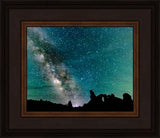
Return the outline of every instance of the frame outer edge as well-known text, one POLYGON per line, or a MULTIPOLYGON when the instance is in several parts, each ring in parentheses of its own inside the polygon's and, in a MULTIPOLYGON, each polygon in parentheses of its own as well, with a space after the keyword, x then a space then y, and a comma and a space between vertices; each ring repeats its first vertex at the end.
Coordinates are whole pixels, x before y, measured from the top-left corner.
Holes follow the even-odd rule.
MULTIPOLYGON (((5 80, 5 74, 3 73, 6 73, 4 69, 5 69, 6 66, 4 61, 6 60, 4 48, 1 46, 5 44, 5 40, 1 37, 4 35, 6 36, 5 30, 4 27, 6 27, 5 24, 5 19, 6 21, 5 14, 5 4, 3 3, 7 2, 3 0, 1 1, 0 2, 0 16, 1 14, 0 21, 0 54, 0 65, 2 65, 0 69, 0 84, 1 82, 0 89, 0 117, 1 121, 0 126, 0 138, 1 136, 2 135, 7 134, 7 132, 3 132, 4 130, 6 131, 5 128, 6 127, 5 124, 6 123, 4 119, 6 119, 4 115, 5 114, 4 110, 5 112, 4 106, 5 108, 4 101, 5 103, 4 99, 5 85, 3 81, 5 80), (1 134, 2 132, 3 134, 1 134)), ((154 3, 155 1, 157 5, 158 3, 157 10, 158 14, 156 14, 157 22, 157 31, 158 29, 156 36, 157 39, 156 40, 158 46, 157 47, 158 52, 155 54, 158 54, 157 57, 156 63, 159 63, 157 66, 158 67, 157 71, 158 75, 157 79, 158 79, 156 83, 157 83, 157 87, 156 102, 158 105, 156 105, 156 109, 158 109, 158 111, 156 111, 156 119, 158 119, 157 124, 157 129, 155 130, 159 131, 158 133, 157 131, 158 137, 155 138, 157 138, 159 137, 160 133, 160 126, 159 128, 160 120, 160 116, 158 116, 158 114, 160 110, 160 96, 159 92, 160 88, 160 80, 159 82, 160 76, 160 70, 159 72, 160 67, 160 55, 159 57, 160 51, 160 47, 159 49, 160 43, 160 16, 159 18, 160 12, 160 1, 158 0, 153 0, 154 3)), ((142 2, 142 0, 139 1, 142 2)), ((150 0, 149 0, 150 2, 152 1, 150 0)), ((138 137, 139 136, 135 137, 138 138, 138 137)))
POLYGON ((4 48, 5 42, 4 38, 5 34, 5 3, 4 1, 0 1, 0 28, 1 32, 0 30, 0 65, 3 65, 0 68, 0 85, 1 83, 0 88, 0 122, 1 120, 0 127, 0 136, 5 135, 5 122, 6 124, 5 119, 5 102, 4 98, 5 84, 5 50, 4 48))
POLYGON ((8 136, 9 132, 9 40, 8 42, 9 34, 9 9, 8 4, 6 0, 2 0, 2 25, 2 39, 3 53, 2 62, 3 60, 2 66, 3 64, 2 73, 2 83, 3 87, 2 92, 2 116, 3 114, 2 119, 2 136, 8 136))
POLYGON ((159 39, 157 41, 158 45, 157 43, 159 50, 158 48, 158 66, 159 64, 158 69, 158 80, 157 84, 158 86, 158 90, 157 101, 158 101, 159 101, 159 102, 156 103, 159 104, 156 106, 158 106, 157 110, 158 109, 157 119, 158 119, 157 123, 158 121, 157 125, 158 124, 157 128, 158 126, 157 130, 158 132, 157 133, 159 137, 160 135, 160 47, 159 49, 160 44, 160 0, 158 3, 157 19, 158 17, 157 21, 158 19, 158 29, 157 34, 158 32, 157 36, 158 35, 157 39, 159 39))
MULTIPOLYGON (((1 101, 2 97, 2 68, 0 68, 0 85, 1 83, 0 88, 0 92, 1 90, 0 95, 0 106, 1 104, 0 109, 0 119, 2 123, 2 114, 1 115, 2 111, 2 99, 1 101)), ((1 35, 0 40, 0 65, 2 65, 2 31, 0 31, 0 37, 1 35)), ((0 7, 1 11, 0 9, 0 16, 1 14, 0 19, 0 30, 2 30, 2 2, 0 2, 0 7)), ((0 135, 1 137, 2 129, 2 124, 1 122, 0 125, 0 129, 1 127, 0 131, 0 135)))
POLYGON ((160 29, 160 17, 159 19, 160 11, 160 1, 156 1, 158 2, 155 2, 154 7, 152 10, 155 10, 153 11, 152 24, 152 35, 153 33, 152 40, 153 41, 152 44, 154 49, 152 51, 152 63, 153 61, 152 66, 152 85, 154 85, 152 89, 152 91, 155 91, 152 94, 152 126, 153 135, 155 136, 159 136, 160 133, 159 128, 159 111, 160 111, 159 108, 159 89, 160 87, 159 82, 160 76, 159 72, 160 66, 159 61, 160 55, 159 57, 160 51, 159 45, 160 43, 160 39, 159 35, 160 29))
POLYGON ((159 115, 160 109, 160 83, 159 85, 160 81, 160 75, 159 77, 160 73, 160 47, 159 49, 160 43, 160 0, 157 2, 157 5, 156 9, 157 7, 156 20, 156 24, 157 30, 156 28, 157 32, 156 31, 157 38, 156 36, 157 40, 156 38, 157 48, 157 56, 156 54, 157 58, 156 56, 157 60, 156 62, 157 68, 156 66, 157 70, 157 80, 156 84, 157 86, 156 101, 156 111, 157 109, 156 114, 156 121, 155 119, 156 123, 156 135, 159 136, 160 136, 160 113, 159 115))

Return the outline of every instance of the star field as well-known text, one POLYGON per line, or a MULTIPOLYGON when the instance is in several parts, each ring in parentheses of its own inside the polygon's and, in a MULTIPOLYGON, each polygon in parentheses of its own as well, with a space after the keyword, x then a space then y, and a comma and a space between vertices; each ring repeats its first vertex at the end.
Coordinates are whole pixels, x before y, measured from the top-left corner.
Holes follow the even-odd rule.
POLYGON ((104 93, 105 94, 110 94, 112 93, 121 98, 124 92, 130 93, 128 94, 133 95, 133 28, 131 27, 27 27, 27 99, 33 99, 38 100, 40 99, 52 101, 52 102, 66 104, 70 99, 74 106, 78 106, 88 102, 89 98, 89 90, 93 90, 96 95, 104 93))

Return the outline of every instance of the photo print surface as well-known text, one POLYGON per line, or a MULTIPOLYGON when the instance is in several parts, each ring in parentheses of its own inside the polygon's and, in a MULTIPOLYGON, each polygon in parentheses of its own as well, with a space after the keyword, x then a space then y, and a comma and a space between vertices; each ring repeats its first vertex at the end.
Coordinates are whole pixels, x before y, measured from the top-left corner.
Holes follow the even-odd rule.
POLYGON ((27 111, 133 111, 133 27, 113 27, 109 26, 101 27, 88 27, 78 26, 74 27, 68 26, 60 27, 42 26, 40 27, 27 27, 27 111))

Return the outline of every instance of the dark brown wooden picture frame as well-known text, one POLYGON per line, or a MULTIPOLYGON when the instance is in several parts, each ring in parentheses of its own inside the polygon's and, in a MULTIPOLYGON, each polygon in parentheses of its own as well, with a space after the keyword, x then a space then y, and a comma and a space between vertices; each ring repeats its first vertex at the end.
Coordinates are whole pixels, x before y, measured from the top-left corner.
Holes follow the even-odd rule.
POLYGON ((142 136, 159 137, 159 106, 160 102, 159 97, 159 77, 160 79, 159 68, 160 64, 159 62, 160 26, 160 20, 159 16, 160 10, 160 0, 150 0, 146 1, 140 0, 129 0, 121 1, 123 0, 107 1, 109 0, 101 1, 85 1, 81 0, 75 1, 57 1, 51 0, 47 1, 39 0, 35 1, 25 0, 3 0, 0 2, 1 12, 1 28, 0 65, 2 65, 0 69, 1 72, 0 77, 1 87, 0 96, 1 103, 0 114, 1 120, 0 127, 1 137, 6 136, 10 137, 15 136, 27 137, 42 136, 73 136, 100 137, 113 136, 122 137, 126 136, 130 137, 133 136, 138 137, 142 136), (21 34, 21 23, 29 21, 52 21, 56 21, 65 22, 69 21, 76 22, 88 21, 95 22, 115 21, 128 22, 132 21, 139 22, 139 31, 138 35, 139 39, 138 43, 139 47, 139 54, 137 59, 139 59, 138 63, 139 93, 137 93, 139 104, 137 101, 136 116, 122 116, 124 117, 116 116, 87 116, 79 115, 77 116, 69 115, 69 118, 65 116, 44 116, 25 116, 21 116, 23 104, 24 102, 21 103, 21 95, 23 98, 22 89, 22 82, 24 82, 24 78, 22 77, 21 66, 24 62, 21 61, 23 51, 21 43, 23 38, 21 34))

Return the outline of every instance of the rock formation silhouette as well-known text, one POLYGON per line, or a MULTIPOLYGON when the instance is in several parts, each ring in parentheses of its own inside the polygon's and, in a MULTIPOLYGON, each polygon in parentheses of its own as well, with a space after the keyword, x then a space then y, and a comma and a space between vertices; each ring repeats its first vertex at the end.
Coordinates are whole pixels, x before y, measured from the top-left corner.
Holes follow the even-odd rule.
POLYGON ((71 108, 73 108, 72 103, 70 100, 68 103, 68 107, 71 108))
POLYGON ((114 94, 108 95, 104 94, 100 94, 96 96, 94 92, 91 89, 90 92, 90 101, 82 106, 83 107, 73 107, 71 101, 69 101, 67 105, 65 105, 53 103, 49 101, 44 101, 41 99, 40 101, 32 100, 27 100, 27 111, 133 111, 133 101, 131 97, 128 93, 124 93, 123 95, 123 99, 117 97, 116 98, 114 94))

